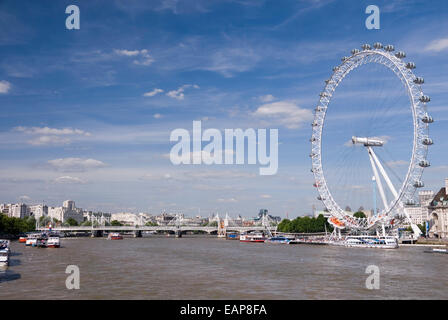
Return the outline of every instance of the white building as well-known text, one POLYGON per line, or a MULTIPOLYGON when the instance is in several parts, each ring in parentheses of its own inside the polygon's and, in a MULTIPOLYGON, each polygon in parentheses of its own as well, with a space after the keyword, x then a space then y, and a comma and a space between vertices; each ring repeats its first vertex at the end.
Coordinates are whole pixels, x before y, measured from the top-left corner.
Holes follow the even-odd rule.
POLYGON ((412 223, 417 224, 417 225, 422 224, 430 219, 428 207, 434 197, 434 192, 430 190, 419 191, 419 204, 413 205, 409 205, 405 206, 405 210, 411 218, 412 223))
POLYGON ((22 218, 29 216, 29 211, 27 205, 22 203, 18 203, 20 204, 14 204, 10 205, 8 215, 9 217, 22 218))
POLYGON ((439 192, 435 195, 428 208, 430 213, 430 225, 429 236, 444 239, 448 239, 448 177, 445 181, 445 187, 441 188, 439 192))
POLYGON ((84 219, 83 212, 84 211, 80 208, 76 208, 75 206, 75 202, 70 200, 64 201, 64 202, 62 207, 49 207, 48 210, 48 216, 53 219, 57 219, 57 220, 62 222, 62 223, 66 222, 69 218, 73 218, 75 220, 79 223, 82 223, 84 219))
POLYGON ((41 205, 33 205, 29 206, 29 212, 30 216, 33 216, 37 221, 40 217, 44 216, 47 216, 48 214, 48 206, 40 204, 41 205))

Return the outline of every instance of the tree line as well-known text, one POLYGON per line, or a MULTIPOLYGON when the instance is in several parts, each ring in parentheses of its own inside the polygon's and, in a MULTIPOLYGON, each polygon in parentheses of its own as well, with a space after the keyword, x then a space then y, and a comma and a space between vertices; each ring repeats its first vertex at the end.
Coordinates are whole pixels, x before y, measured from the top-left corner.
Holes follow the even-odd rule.
POLYGON ((294 233, 312 233, 329 231, 330 232, 334 229, 327 221, 327 217, 326 219, 321 213, 317 218, 313 217, 298 217, 292 220, 284 219, 278 224, 277 231, 281 232, 294 233))
POLYGON ((34 217, 28 217, 23 219, 14 217, 9 217, 1 212, 0 217, 0 234, 7 235, 11 235, 16 236, 22 233, 30 232, 35 230, 36 221, 34 217))

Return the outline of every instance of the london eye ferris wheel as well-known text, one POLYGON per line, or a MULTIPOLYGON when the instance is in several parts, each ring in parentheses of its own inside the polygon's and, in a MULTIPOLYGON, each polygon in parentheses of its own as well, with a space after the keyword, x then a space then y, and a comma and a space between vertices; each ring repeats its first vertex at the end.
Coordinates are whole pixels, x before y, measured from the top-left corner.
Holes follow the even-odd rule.
POLYGON ((380 226, 391 227, 401 219, 409 219, 404 206, 415 203, 415 191, 425 185, 421 179, 424 168, 430 165, 427 159, 428 146, 433 144, 428 128, 433 119, 427 112, 427 105, 431 98, 422 92, 423 79, 414 75, 415 63, 405 61, 406 54, 402 51, 395 52, 394 46, 375 43, 372 48, 369 44, 364 44, 361 50, 353 49, 350 56, 342 58, 342 63, 334 68, 331 77, 327 80, 316 107, 312 124, 311 150, 312 170, 318 197, 330 214, 329 222, 338 229, 366 230, 380 226), (372 214, 364 218, 355 217, 343 206, 369 202, 373 197, 372 214))

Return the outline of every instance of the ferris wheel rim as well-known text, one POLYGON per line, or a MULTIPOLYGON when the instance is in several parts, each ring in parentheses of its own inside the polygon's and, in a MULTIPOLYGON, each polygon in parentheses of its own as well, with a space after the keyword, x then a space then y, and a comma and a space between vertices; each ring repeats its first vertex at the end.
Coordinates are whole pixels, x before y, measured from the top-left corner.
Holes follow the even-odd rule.
POLYGON ((344 225, 357 229, 368 229, 380 221, 385 222, 392 219, 392 214, 397 207, 403 207, 403 200, 411 200, 417 188, 414 183, 421 182, 423 167, 419 166, 419 162, 426 161, 428 148, 423 142, 425 138, 429 139, 428 124, 422 121, 423 117, 427 116, 426 101, 421 98, 425 96, 419 82, 414 82, 417 78, 411 70, 416 67, 411 61, 407 64, 401 59, 406 55, 399 51, 395 56, 391 53, 394 47, 388 46, 383 50, 382 45, 375 44, 375 49, 370 49, 369 45, 364 45, 362 51, 354 49, 351 56, 342 58, 342 64, 334 68, 331 78, 327 80, 324 89, 320 95, 319 103, 315 110, 315 114, 313 124, 313 133, 311 138, 312 148, 311 156, 312 162, 312 170, 315 180, 315 186, 319 193, 319 198, 323 203, 332 216, 345 221, 344 225), (384 65, 400 79, 408 94, 413 118, 413 138, 412 155, 404 181, 401 185, 397 196, 376 216, 372 219, 347 218, 346 213, 334 199, 327 184, 322 166, 322 134, 325 122, 325 118, 328 106, 337 87, 350 72, 367 63, 376 63, 384 65))

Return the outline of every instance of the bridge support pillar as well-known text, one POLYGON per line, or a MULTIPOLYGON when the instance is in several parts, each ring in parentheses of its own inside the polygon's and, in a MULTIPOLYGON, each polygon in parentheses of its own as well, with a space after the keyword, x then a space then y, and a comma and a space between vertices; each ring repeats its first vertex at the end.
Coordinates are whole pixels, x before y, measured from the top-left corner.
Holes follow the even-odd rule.
POLYGON ((137 230, 135 231, 134 232, 134 238, 141 238, 142 236, 142 232, 141 230, 137 230))
POLYGON ((93 230, 91 236, 92 237, 103 237, 103 231, 101 230, 93 230))
POLYGON ((181 230, 177 230, 176 232, 175 230, 175 237, 177 238, 181 238, 182 236, 182 231, 181 230))

